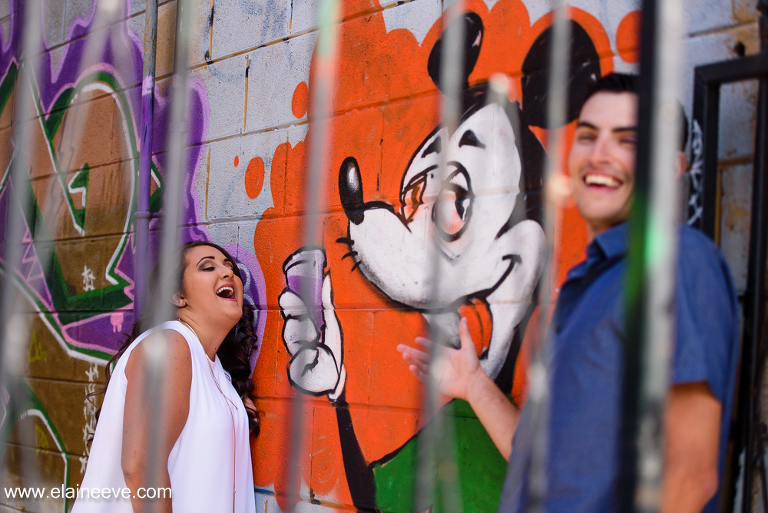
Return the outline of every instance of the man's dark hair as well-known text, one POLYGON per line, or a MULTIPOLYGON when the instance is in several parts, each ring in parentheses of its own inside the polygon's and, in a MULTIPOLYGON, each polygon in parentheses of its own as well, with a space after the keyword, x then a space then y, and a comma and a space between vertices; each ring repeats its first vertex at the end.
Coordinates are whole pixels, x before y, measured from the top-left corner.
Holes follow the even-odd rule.
MULTIPOLYGON (((629 93, 638 94, 638 75, 618 73, 611 73, 597 80, 587 92, 582 100, 579 112, 583 106, 591 97, 600 92, 618 93, 629 93)), ((688 120, 683 109, 682 105, 678 104, 680 112, 680 151, 685 151, 688 138, 688 120)))

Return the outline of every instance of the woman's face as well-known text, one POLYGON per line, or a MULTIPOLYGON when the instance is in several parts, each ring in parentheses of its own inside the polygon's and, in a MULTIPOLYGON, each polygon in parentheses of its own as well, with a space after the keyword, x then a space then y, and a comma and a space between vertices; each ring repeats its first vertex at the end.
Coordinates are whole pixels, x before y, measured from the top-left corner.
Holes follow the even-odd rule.
POLYGON ((241 280, 233 271, 235 263, 229 259, 220 251, 214 247, 202 245, 194 247, 188 250, 185 255, 186 265, 184 272, 181 296, 185 303, 183 307, 187 314, 195 316, 206 316, 213 320, 220 320, 233 326, 241 319, 243 302, 243 285, 241 280))

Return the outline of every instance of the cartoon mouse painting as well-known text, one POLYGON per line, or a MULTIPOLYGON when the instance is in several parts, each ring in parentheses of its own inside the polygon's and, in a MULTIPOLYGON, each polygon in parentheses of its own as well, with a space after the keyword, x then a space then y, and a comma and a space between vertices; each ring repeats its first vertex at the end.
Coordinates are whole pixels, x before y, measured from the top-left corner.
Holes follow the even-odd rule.
MULTIPOLYGON (((458 322, 468 307, 490 323, 477 346, 482 369, 506 393, 511 388, 525 329, 534 307, 546 244, 541 222, 544 148, 530 127, 544 127, 551 28, 543 31, 530 48, 522 67, 522 105, 495 91, 487 81, 470 86, 469 78, 480 54, 485 33, 481 17, 468 11, 451 23, 464 23, 465 41, 460 123, 454 132, 439 124, 424 140, 415 143, 410 161, 402 175, 398 204, 367 200, 356 157, 350 154, 339 168, 338 189, 347 222, 347 236, 339 240, 349 248, 347 255, 369 283, 399 307, 421 313, 432 330, 439 330, 443 343, 458 346, 458 322), (441 180, 441 163, 447 165, 441 180)), ((300 248, 283 265, 287 286, 278 299, 284 322, 282 337, 291 359, 287 372, 291 385, 305 394, 328 397, 335 409, 346 476, 354 504, 359 509, 383 511, 443 511, 441 502, 414 503, 414 479, 419 437, 429 430, 429 423, 401 447, 376 461, 366 461, 345 399, 346 375, 343 345, 356 343, 346 339, 334 309, 330 278, 322 248, 300 248)), ((466 402, 455 400, 442 407, 446 418, 454 419, 458 494, 464 504, 463 511, 491 511, 496 509, 506 468, 502 458, 466 402)), ((572 54, 568 88, 572 104, 600 74, 597 52, 585 29, 571 20, 572 54)), ((428 73, 439 89, 441 39, 436 40, 428 58, 428 73)), ((568 122, 577 115, 569 106, 568 122)))

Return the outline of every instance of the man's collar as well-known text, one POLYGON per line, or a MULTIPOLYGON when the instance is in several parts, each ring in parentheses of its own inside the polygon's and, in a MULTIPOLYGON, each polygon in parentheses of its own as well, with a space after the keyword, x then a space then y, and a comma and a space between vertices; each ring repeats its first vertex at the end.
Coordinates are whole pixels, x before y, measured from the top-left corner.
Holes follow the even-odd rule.
POLYGON ((592 247, 599 248, 605 258, 608 259, 621 255, 627 252, 628 238, 628 230, 629 224, 625 222, 597 235, 588 249, 588 255, 592 247))
POLYGON ((568 279, 578 279, 583 277, 596 265, 606 260, 625 254, 627 250, 628 223, 622 223, 596 236, 587 248, 587 256, 586 260, 572 268, 568 273, 568 279))

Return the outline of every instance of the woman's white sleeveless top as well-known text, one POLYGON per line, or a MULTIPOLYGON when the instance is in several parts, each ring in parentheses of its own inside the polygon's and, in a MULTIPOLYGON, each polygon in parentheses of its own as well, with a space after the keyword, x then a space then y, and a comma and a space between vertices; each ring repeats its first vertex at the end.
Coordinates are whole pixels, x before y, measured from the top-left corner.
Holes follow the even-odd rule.
POLYGON ((105 397, 91 448, 86 472, 71 513, 86 513, 107 512, 111 513, 132 512, 131 504, 121 466, 123 422, 127 380, 125 369, 132 350, 149 334, 158 330, 172 330, 181 334, 190 346, 192 373, 188 419, 168 458, 168 468, 171 484, 173 512, 219 512, 255 513, 255 503, 247 415, 243 404, 218 358, 211 362, 195 334, 181 322, 169 321, 144 333, 133 342, 117 362, 105 397), (109 497, 104 498, 104 489, 109 489, 109 497), (98 498, 92 497, 96 488, 98 498))

